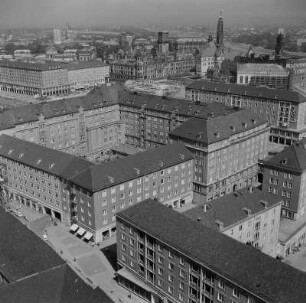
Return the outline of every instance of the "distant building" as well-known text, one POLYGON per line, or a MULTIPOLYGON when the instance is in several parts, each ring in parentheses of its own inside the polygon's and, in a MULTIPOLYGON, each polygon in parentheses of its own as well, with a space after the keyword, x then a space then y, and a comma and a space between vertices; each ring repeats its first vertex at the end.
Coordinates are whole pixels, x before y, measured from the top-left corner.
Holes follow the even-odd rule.
POLYGON ((246 64, 237 64, 237 84, 240 84, 252 86, 265 86, 270 88, 279 89, 289 89, 289 72, 281 66, 277 64, 266 64, 248 63, 246 64))
POLYGON ((57 29, 53 29, 53 38, 54 44, 61 44, 62 42, 62 33, 61 29, 55 28, 57 29))
POLYGON ((213 112, 208 119, 192 118, 170 132, 169 137, 171 141, 182 141, 195 157, 194 190, 206 200, 210 201, 224 195, 253 184, 257 184, 258 159, 265 158, 268 154, 268 148, 269 126, 267 122, 258 115, 249 110, 241 110, 221 116, 215 117, 213 112))
POLYGON ((51 62, 43 64, 41 63, 33 63, 5 61, 0 61, 0 95, 5 96, 12 96, 24 98, 34 98, 40 96, 52 96, 66 93, 70 91, 68 80, 67 70, 59 64, 51 62))
POLYGON ((146 200, 117 214, 117 258, 118 268, 117 275, 118 283, 149 302, 192 302, 218 303, 223 302, 264 303, 303 303, 306 296, 305 284, 306 278, 304 273, 266 255, 251 246, 243 244, 220 233, 212 230, 190 219, 185 216, 151 200, 146 200))
POLYGON ((281 198, 271 194, 269 195, 256 188, 249 187, 248 190, 239 191, 215 200, 211 203, 207 204, 187 210, 184 214, 188 217, 208 227, 215 229, 232 238, 240 242, 254 246, 263 252, 275 258, 278 253, 278 239, 280 223, 281 205, 281 198))
POLYGON ((216 48, 213 46, 209 46, 208 48, 201 51, 200 64, 200 73, 202 77, 205 77, 207 73, 208 70, 212 70, 214 69, 216 64, 218 65, 218 69, 222 68, 221 67, 221 65, 225 58, 224 58, 223 54, 220 54, 220 56, 215 56, 216 48))
POLYGON ((205 104, 213 102, 217 102, 225 104, 229 106, 247 108, 266 118, 271 126, 270 143, 278 145, 289 145, 299 140, 306 135, 305 129, 306 97, 297 92, 286 90, 278 90, 261 87, 254 87, 235 84, 230 84, 206 81, 207 80, 200 80, 192 83, 186 87, 186 99, 205 104))
POLYGON ((95 86, 99 86, 109 82, 109 66, 104 63, 100 61, 92 61, 84 60, 86 61, 74 62, 64 65, 67 69, 68 73, 68 80, 71 90, 73 91, 81 89, 87 89, 91 88, 95 86))
POLYGON ((304 95, 306 92, 306 58, 295 58, 297 59, 291 58, 293 59, 288 59, 286 62, 286 68, 289 70, 290 74, 290 87, 297 90, 297 91, 301 91, 304 95))
POLYGON ((21 49, 23 50, 15 50, 14 53, 14 59, 17 60, 22 60, 26 59, 33 58, 33 56, 30 50, 26 49, 21 49))

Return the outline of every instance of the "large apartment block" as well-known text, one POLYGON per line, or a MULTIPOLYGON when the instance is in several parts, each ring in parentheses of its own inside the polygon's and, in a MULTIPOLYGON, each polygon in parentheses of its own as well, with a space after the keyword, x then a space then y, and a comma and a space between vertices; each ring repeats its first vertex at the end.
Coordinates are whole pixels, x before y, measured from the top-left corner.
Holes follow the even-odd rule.
POLYGON ((63 151, 71 154, 83 156, 93 160, 102 158, 112 147, 125 143, 125 125, 121 122, 120 117, 119 105, 106 93, 98 95, 90 94, 85 97, 80 97, 64 100, 50 101, 52 102, 37 104, 31 104, 6 110, 0 112, 0 134, 7 134, 25 140, 38 143, 48 147, 63 151))
POLYGON ((193 180, 193 157, 184 145, 180 143, 164 146, 124 158, 98 164, 94 164, 84 159, 36 144, 5 135, 0 135, 0 155, 2 191, 5 197, 5 202, 8 203, 13 200, 32 208, 38 212, 45 213, 69 225, 72 221, 93 235, 95 240, 99 242, 115 233, 115 215, 117 211, 124 209, 147 198, 151 198, 173 208, 182 208, 192 202, 193 198, 192 184, 193 180))
POLYGON ((256 188, 250 186, 248 190, 241 190, 221 198, 215 200, 211 203, 205 204, 191 209, 184 212, 186 216, 204 225, 220 232, 236 240, 246 244, 251 245, 272 257, 276 257, 278 253, 278 239, 280 223, 281 203, 281 198, 271 194, 267 194, 256 188))
POLYGON ((199 103, 219 102, 234 107, 248 108, 266 118, 271 125, 270 141, 277 144, 286 145, 290 145, 306 135, 305 131, 306 121, 305 117, 306 111, 306 97, 297 92, 286 90, 278 90, 261 87, 253 87, 235 84, 230 84, 211 82, 204 80, 200 80, 194 82, 186 87, 186 99, 199 103))
POLYGON ((180 143, 176 143, 149 150, 135 155, 92 166, 70 179, 68 185, 72 200, 72 220, 76 222, 81 227, 91 232, 94 236, 96 242, 99 242, 115 234, 116 229, 115 214, 119 211, 127 208, 148 198, 155 200, 172 208, 182 208, 192 202, 193 198, 192 181, 193 183, 193 157, 184 145, 180 143))
POLYGON ((4 198, 4 202, 8 203, 13 200, 25 205, 35 210, 40 213, 46 213, 55 218, 65 223, 70 224, 70 219, 69 198, 66 193, 63 181, 69 179, 93 164, 90 162, 66 153, 44 147, 40 145, 22 140, 6 135, 0 135, 0 142, 1 187, 4 198))
POLYGON ((262 253, 255 248, 241 243, 229 237, 202 225, 195 221, 158 203, 151 200, 147 200, 117 214, 117 262, 120 269, 117 272, 118 282, 124 287, 149 302, 157 302, 178 303, 182 302, 195 303, 218 303, 222 302, 261 303, 300 303, 304 302, 306 294, 305 288, 306 278, 304 273, 266 255, 262 253))
POLYGON ((40 96, 50 96, 68 93, 70 90, 68 79, 67 69, 60 65, 52 62, 44 64, 38 63, 33 63, 6 61, 0 61, 0 95, 9 96, 17 96, 19 95, 25 98, 32 98, 40 96))
POLYGON ((20 98, 30 98, 57 96, 69 93, 69 92, 81 89, 86 89, 107 83, 109 78, 109 66, 99 61, 78 62, 74 62, 66 64, 52 62, 40 63, 34 63, 15 61, 0 61, 0 95, 4 96, 20 98))
POLYGON ((269 127, 266 121, 255 113, 249 110, 239 110, 231 114, 214 118, 206 119, 192 118, 170 132, 169 136, 172 141, 182 141, 195 157, 194 191, 202 195, 206 201, 210 201, 224 195, 253 184, 257 182, 258 160, 264 158, 268 155, 268 145, 269 127))

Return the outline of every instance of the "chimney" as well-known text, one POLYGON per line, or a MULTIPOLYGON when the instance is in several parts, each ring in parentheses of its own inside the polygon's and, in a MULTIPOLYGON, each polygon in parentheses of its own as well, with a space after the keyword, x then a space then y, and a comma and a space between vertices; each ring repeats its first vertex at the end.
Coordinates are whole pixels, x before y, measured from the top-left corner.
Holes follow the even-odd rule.
POLYGON ((219 220, 215 220, 215 223, 219 230, 222 230, 224 227, 224 223, 219 220))

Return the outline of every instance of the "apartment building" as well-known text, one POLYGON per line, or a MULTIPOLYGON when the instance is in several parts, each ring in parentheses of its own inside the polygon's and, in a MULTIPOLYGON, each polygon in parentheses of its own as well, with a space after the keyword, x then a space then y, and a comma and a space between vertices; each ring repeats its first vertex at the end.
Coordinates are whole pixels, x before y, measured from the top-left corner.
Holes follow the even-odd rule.
POLYGON ((162 203, 172 208, 181 208, 191 203, 193 198, 192 184, 193 178, 193 157, 183 144, 178 143, 148 150, 142 153, 88 167, 89 168, 71 178, 67 184, 72 200, 72 221, 76 222, 78 226, 92 233, 96 242, 101 242, 102 240, 114 235, 116 230, 115 214, 119 211, 127 208, 147 198, 151 198, 162 203))
POLYGON ((5 203, 8 203, 13 200, 25 205, 41 213, 46 213, 55 218, 67 224, 70 224, 70 211, 68 202, 68 198, 65 193, 63 180, 67 180, 92 165, 89 161, 70 155, 66 153, 50 149, 40 145, 22 140, 6 135, 0 135, 0 152, 1 178, 2 182, 1 187, 5 203))
POLYGON ((43 63, 33 63, 14 61, 8 61, 4 60, 0 62, 0 95, 5 96, 29 98, 32 98, 40 96, 53 96, 61 94, 68 93, 70 90, 67 71, 64 67, 59 64, 52 62, 41 64, 43 63))
POLYGON ((247 85, 252 86, 265 86, 270 88, 279 89, 289 89, 289 71, 277 64, 273 64, 261 63, 263 64, 255 63, 238 64, 237 67, 237 84, 247 85))
POLYGON ((80 62, 72 62, 65 65, 67 69, 68 73, 68 81, 70 85, 70 89, 73 91, 84 89, 89 89, 93 87, 102 85, 109 82, 109 66, 101 61, 89 61, 85 60, 80 62))
POLYGON ((301 94, 297 92, 286 90, 282 90, 270 89, 262 87, 253 87, 235 84, 229 84, 205 81, 206 80, 200 80, 191 84, 186 87, 186 99, 199 103, 203 103, 216 102, 225 104, 229 106, 247 108, 259 114, 267 119, 271 126, 270 142, 283 145, 290 145, 305 136, 305 129, 306 98, 301 94))
POLYGON ((246 190, 236 191, 236 192, 215 200, 211 203, 205 204, 191 209, 184 212, 186 216, 204 225, 220 232, 238 241, 255 247, 262 252, 274 257, 278 255, 278 239, 280 223, 281 207, 281 198, 271 194, 269 195, 256 188, 250 187, 246 190))
POLYGON ((173 58, 165 59, 159 58, 155 59, 151 58, 143 58, 139 57, 135 58, 127 58, 117 59, 110 62, 110 78, 113 80, 134 80, 157 79, 166 78, 169 76, 190 74, 190 70, 194 68, 196 64, 196 61, 193 56, 189 57, 190 58, 172 59, 173 58))
POLYGON ((199 199, 201 200, 210 201, 224 195, 253 184, 257 184, 258 159, 265 158, 268 154, 268 147, 269 125, 264 119, 255 113, 249 110, 239 110, 228 115, 210 118, 206 119, 192 118, 170 132, 169 137, 171 142, 178 141, 183 142, 195 157, 194 191, 200 194, 199 199))
POLYGON ((42 145, 76 155, 85 156, 92 160, 103 158, 105 154, 114 146, 125 143, 125 127, 120 118, 119 106, 107 92, 107 90, 98 95, 94 94, 89 94, 85 97, 80 97, 62 100, 51 101, 47 103, 35 104, 31 104, 6 110, 0 112, 0 134, 7 134, 25 140, 38 143, 42 145))
POLYGON ((117 277, 119 284, 128 289, 134 294, 149 302, 170 302, 175 303, 184 302, 195 303, 199 302, 212 303, 228 302, 255 303, 292 303, 303 302, 306 295, 305 287, 306 279, 304 273, 264 254, 253 247, 244 244, 190 219, 185 216, 151 200, 146 200, 117 214, 117 263, 119 267, 117 277))
POLYGON ((122 122, 126 124, 126 140, 127 144, 137 147, 146 148, 167 144, 169 141, 169 132, 179 126, 192 117, 197 117, 202 119, 206 119, 212 117, 224 116, 235 112, 235 109, 218 103, 200 104, 195 104, 192 102, 180 99, 156 96, 154 95, 142 94, 121 89, 117 93, 117 99, 120 106, 120 114, 122 122))

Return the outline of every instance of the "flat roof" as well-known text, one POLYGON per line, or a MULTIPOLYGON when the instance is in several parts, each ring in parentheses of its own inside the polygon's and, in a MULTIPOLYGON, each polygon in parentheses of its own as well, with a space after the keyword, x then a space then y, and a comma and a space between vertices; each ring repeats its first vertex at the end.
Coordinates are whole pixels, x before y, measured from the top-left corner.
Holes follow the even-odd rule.
POLYGON ((294 235, 306 225, 306 214, 297 220, 292 220, 285 218, 281 218, 280 224, 279 235, 279 241, 285 243, 291 239, 294 235))

